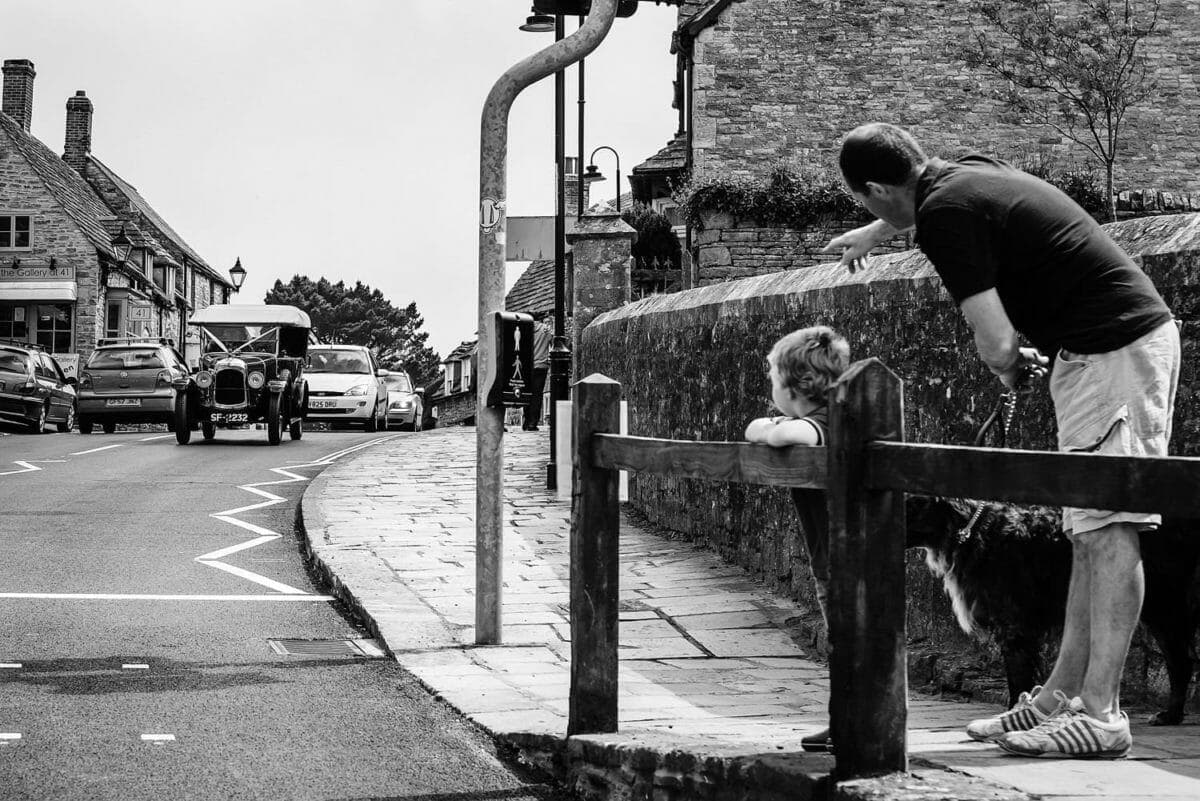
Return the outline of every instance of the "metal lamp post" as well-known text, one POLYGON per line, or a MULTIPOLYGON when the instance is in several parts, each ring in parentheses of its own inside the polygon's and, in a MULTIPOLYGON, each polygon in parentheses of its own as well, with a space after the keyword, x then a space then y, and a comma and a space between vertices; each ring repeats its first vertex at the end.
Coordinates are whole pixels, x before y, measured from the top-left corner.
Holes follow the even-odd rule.
POLYGON ((619 155, 616 150, 609 146, 599 146, 591 153, 584 180, 590 182, 607 180, 604 176, 594 164, 594 158, 597 153, 602 150, 606 150, 610 152, 614 155, 616 162, 616 210, 619 214, 621 210, 621 201, 620 160, 619 155))

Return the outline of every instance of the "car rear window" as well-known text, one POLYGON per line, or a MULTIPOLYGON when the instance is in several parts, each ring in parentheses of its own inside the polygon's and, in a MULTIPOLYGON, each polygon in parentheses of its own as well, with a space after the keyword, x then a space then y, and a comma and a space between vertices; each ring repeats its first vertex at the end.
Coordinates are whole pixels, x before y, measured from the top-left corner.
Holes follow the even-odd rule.
POLYGON ((93 351, 86 364, 89 369, 161 369, 166 366, 157 351, 153 349, 139 349, 135 350, 115 349, 93 351))
POLYGON ((24 374, 28 372, 28 356, 24 354, 11 351, 0 351, 0 370, 11 372, 15 372, 24 374))
POLYGON ((342 373, 351 374, 371 374, 370 364, 365 354, 359 351, 347 350, 310 350, 307 357, 307 369, 313 372, 342 373))

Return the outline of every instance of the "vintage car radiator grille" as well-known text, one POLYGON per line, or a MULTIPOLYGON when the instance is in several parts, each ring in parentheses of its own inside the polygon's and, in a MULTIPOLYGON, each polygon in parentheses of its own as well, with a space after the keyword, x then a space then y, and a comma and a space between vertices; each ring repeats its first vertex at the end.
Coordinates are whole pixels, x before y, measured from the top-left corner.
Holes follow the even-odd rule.
POLYGON ((214 384, 215 395, 214 399, 217 404, 226 405, 244 404, 246 402, 245 377, 244 373, 236 369, 224 369, 216 372, 214 384))

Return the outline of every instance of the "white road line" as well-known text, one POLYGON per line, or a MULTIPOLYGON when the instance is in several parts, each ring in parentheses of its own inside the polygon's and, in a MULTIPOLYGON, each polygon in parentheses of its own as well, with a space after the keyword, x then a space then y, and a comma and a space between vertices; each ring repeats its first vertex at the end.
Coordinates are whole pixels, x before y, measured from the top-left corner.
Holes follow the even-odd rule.
POLYGON ((287 501, 284 497, 260 488, 306 481, 310 478, 290 471, 294 468, 328 465, 336 459, 395 437, 395 435, 376 439, 337 451, 314 462, 270 469, 271 471, 286 477, 279 480, 260 482, 238 486, 243 490, 265 499, 262 502, 209 514, 213 518, 259 535, 257 538, 195 557, 195 561, 275 590, 289 597, 306 598, 311 597, 306 592, 245 569, 227 564, 221 560, 236 553, 247 550, 280 538, 282 534, 234 517, 240 514, 269 507, 287 501))
POLYGON ((162 743, 175 741, 176 737, 172 734, 143 734, 140 736, 142 741, 157 743, 162 743))
POLYGON ((18 733, 4 732, 0 732, 0 741, 10 741, 17 740, 21 739, 22 734, 18 733))
POLYGON ((125 443, 119 443, 117 444, 109 445, 79 452, 75 452, 68 455, 84 455, 116 448, 123 447, 125 443))
POLYGON ((157 435, 145 438, 139 439, 140 442, 145 442, 169 438, 175 435, 169 433, 164 435, 157 435))
POLYGON ((149 670, 149 664, 132 663, 127 664, 122 664, 122 669, 129 670, 149 670))
POLYGON ((0 669, 18 669, 22 667, 22 663, 0 663, 0 669))
POLYGON ((76 600, 112 600, 116 601, 129 600, 164 601, 237 601, 241 602, 258 601, 332 601, 334 597, 326 595, 267 594, 257 595, 197 595, 89 593, 0 593, 0 599, 76 600))
POLYGON ((22 467, 22 469, 3 472, 0 472, 0 476, 16 474, 42 470, 43 469, 25 461, 14 461, 13 463, 22 467))

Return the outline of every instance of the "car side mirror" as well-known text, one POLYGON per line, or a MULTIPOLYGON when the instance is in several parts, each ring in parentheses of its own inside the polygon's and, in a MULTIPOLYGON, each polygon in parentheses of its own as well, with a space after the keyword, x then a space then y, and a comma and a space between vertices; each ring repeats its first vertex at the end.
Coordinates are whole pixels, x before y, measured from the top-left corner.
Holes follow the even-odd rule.
POLYGON ((78 386, 78 380, 75 376, 70 376, 65 378, 65 384, 72 386, 78 386))

